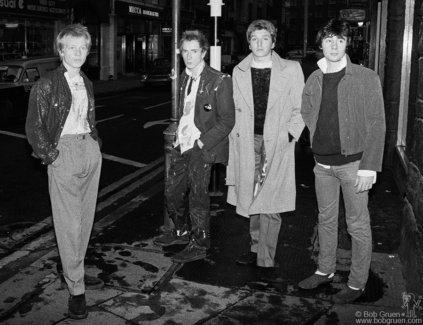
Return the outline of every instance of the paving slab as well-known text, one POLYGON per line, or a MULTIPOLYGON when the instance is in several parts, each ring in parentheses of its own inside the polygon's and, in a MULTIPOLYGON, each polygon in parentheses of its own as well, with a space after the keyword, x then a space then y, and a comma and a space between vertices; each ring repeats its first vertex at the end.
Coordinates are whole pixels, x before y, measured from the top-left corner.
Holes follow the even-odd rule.
POLYGON ((279 295, 260 292, 254 292, 253 294, 240 301, 223 312, 217 317, 206 322, 205 325, 242 324, 255 324, 260 325, 269 324, 312 324, 313 319, 318 319, 321 315, 331 308, 332 304, 328 301, 319 299, 314 299, 304 298, 286 295, 279 295))
POLYGON ((86 319, 76 321, 72 319, 68 318, 54 324, 61 325, 70 325, 68 324, 76 325, 74 324, 83 325, 92 325, 96 324, 103 325, 128 325, 128 321, 120 317, 108 312, 98 308, 91 308, 88 315, 86 319))
POLYGON ((100 305, 100 307, 112 313, 128 320, 135 324, 182 324, 187 325, 192 324, 196 324, 201 320, 214 317, 229 307, 235 304, 250 294, 248 290, 238 290, 234 289, 208 285, 177 279, 173 279, 163 291, 160 295, 152 296, 136 293, 125 293, 100 305))
POLYGON ((96 274, 109 286, 114 287, 129 288, 134 291, 139 290, 146 290, 152 287, 162 277, 172 264, 169 258, 164 256, 164 252, 159 248, 152 245, 151 240, 148 242, 135 242, 131 245, 116 244, 112 243, 95 247, 89 254, 97 258, 89 264, 89 269, 96 274), (140 245, 144 247, 137 247, 140 245))
POLYGON ((57 257, 57 251, 54 250, 44 256, 1 284, 0 289, 0 319, 1 319, 28 299, 29 296, 34 295, 43 291, 45 287, 49 285, 51 281, 55 281, 55 277, 48 277, 52 274, 55 264, 52 260, 52 258, 57 257))
MULTIPOLYGON (((51 273, 41 282, 45 284, 43 292, 23 304, 18 311, 5 320, 3 324, 12 325, 34 325, 55 324, 58 322, 67 318, 68 304, 69 293, 67 289, 62 288, 59 274, 51 273)), ((113 288, 106 288, 104 289, 94 290, 86 292, 86 298, 87 304, 91 314, 91 308, 123 293, 122 292, 113 288)))
POLYGON ((318 320, 313 325, 325 325, 329 324, 334 325, 346 325, 369 324, 423 324, 423 319, 419 317, 407 317, 405 309, 382 306, 374 306, 351 304, 345 305, 335 305, 330 309, 318 320))

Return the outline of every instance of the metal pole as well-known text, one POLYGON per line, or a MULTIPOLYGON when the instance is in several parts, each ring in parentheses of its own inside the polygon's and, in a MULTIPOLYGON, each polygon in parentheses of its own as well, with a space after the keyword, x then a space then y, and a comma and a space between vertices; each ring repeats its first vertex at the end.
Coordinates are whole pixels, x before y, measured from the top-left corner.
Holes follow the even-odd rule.
POLYGON ((210 0, 209 4, 211 11, 212 23, 212 27, 213 37, 212 44, 210 47, 210 66, 220 71, 221 69, 221 47, 220 34, 219 21, 218 17, 221 17, 221 7, 225 4, 220 0, 210 0))
POLYGON ((24 52, 23 57, 27 57, 28 50, 27 43, 27 27, 26 18, 24 21, 25 26, 24 24, 24 28, 25 40, 24 48, 24 52))
MULTIPOLYGON (((219 17, 221 17, 221 9, 224 4, 222 0, 210 0, 209 5, 210 5, 212 22, 212 27, 213 37, 212 44, 210 47, 210 66, 215 69, 221 71, 221 49, 220 30, 220 26, 219 17)), ((210 184, 209 192, 210 196, 220 196, 224 194, 219 191, 220 180, 219 179, 219 164, 214 164, 211 171, 210 184)))
POLYGON ((308 29, 308 0, 304 0, 304 33, 303 52, 303 57, 305 57, 307 53, 307 47, 308 29))
MULTIPOLYGON (((179 93, 179 77, 180 73, 179 68, 179 50, 178 46, 180 31, 180 0, 172 0, 172 72, 172 105, 170 123, 169 127, 164 132, 165 171, 165 181, 167 180, 170 166, 170 151, 176 136, 177 124, 179 117, 178 111, 179 93)), ((165 208, 164 211, 164 230, 174 229, 174 225, 165 208)))

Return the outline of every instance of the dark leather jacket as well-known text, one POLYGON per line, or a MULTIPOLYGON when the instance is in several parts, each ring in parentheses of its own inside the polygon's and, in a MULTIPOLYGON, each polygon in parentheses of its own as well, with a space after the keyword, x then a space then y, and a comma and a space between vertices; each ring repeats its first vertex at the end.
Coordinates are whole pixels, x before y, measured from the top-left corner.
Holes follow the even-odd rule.
MULTIPOLYGON (((69 113, 72 102, 72 95, 64 74, 67 70, 62 63, 59 67, 46 77, 40 79, 31 90, 29 101, 28 112, 26 122, 26 132, 28 140, 33 150, 33 155, 41 159, 43 164, 47 165, 52 163, 58 157, 59 152, 56 148, 63 128, 69 113)), ((101 145, 101 141, 98 136, 95 126, 95 108, 93 87, 91 82, 82 71, 80 73, 83 78, 87 92, 88 100, 88 109, 87 118, 91 131, 91 137, 101 145)))
MULTIPOLYGON (((201 74, 195 104, 195 110, 194 121, 195 125, 201 132, 200 140, 204 145, 202 149, 204 161, 207 163, 220 163, 227 164, 229 155, 229 140, 228 136, 235 124, 235 107, 233 97, 233 87, 232 78, 228 75, 212 68, 205 64, 204 68, 201 74)), ((185 91, 189 77, 184 70, 181 76, 180 100, 179 105, 179 117, 183 115, 185 91)))

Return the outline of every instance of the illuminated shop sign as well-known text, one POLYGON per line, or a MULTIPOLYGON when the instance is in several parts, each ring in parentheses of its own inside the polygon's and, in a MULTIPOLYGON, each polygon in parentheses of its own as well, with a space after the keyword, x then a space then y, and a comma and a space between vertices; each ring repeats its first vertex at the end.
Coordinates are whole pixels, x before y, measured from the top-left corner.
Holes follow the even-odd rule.
POLYGON ((146 16, 156 18, 160 18, 160 11, 154 10, 150 8, 143 7, 127 3, 116 1, 115 6, 116 13, 123 14, 128 14, 142 16, 146 16))
POLYGON ((34 16, 46 16, 54 18, 66 18, 66 0, 0 0, 0 13, 11 13, 27 15, 34 16))
POLYGON ((364 9, 344 9, 340 11, 340 18, 349 21, 356 22, 365 21, 366 19, 366 10, 364 9))

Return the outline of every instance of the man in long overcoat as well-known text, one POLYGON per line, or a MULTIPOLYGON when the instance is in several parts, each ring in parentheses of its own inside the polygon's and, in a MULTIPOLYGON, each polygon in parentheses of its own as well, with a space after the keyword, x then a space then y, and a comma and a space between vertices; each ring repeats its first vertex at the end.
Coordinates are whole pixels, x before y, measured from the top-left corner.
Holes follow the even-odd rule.
POLYGON ((247 37, 252 53, 234 68, 233 79, 236 124, 230 135, 230 152, 226 183, 228 187, 228 203, 236 206, 236 211, 239 215, 250 218, 251 249, 236 261, 242 264, 258 263, 260 279, 269 282, 280 282, 281 278, 275 260, 276 249, 281 222, 280 213, 294 210, 296 197, 294 147, 302 132, 304 125, 300 112, 302 91, 304 86, 304 77, 299 63, 283 59, 273 50, 276 38, 276 30, 271 22, 262 20, 252 22, 247 31, 247 37))

